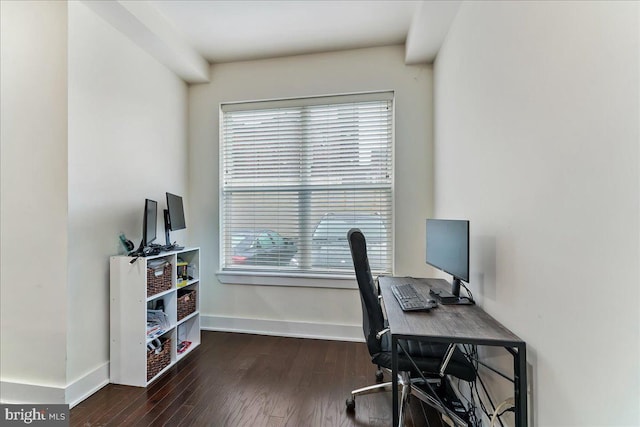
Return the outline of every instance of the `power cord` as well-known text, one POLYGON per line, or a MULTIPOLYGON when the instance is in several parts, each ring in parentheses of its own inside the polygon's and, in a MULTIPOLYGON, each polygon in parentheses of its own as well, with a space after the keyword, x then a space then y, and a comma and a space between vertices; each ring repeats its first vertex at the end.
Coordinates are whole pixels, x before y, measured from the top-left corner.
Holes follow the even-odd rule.
POLYGON ((465 290, 468 295, 470 301, 475 303, 475 301, 471 292, 467 286, 464 283, 460 282, 461 285, 465 290))
POLYGON ((476 427, 481 427, 481 423, 478 419, 476 413, 476 404, 461 392, 460 387, 461 379, 457 378, 455 384, 452 380, 450 383, 456 394, 460 399, 465 401, 467 410, 467 416, 469 421, 469 425, 476 427))
POLYGON ((490 427, 494 427, 496 420, 507 411, 512 410, 515 406, 514 398, 510 397, 505 400, 498 405, 495 409, 490 422, 490 427))
MULTIPOLYGON (((464 345, 463 347, 465 355, 472 364, 476 373, 476 379, 472 382, 469 383, 470 395, 471 401, 477 402, 478 406, 487 418, 490 418, 490 414, 484 403, 484 399, 481 398, 478 385, 478 381, 484 387, 479 371, 478 360, 478 353, 476 345, 464 345)), ((474 417, 475 415, 475 409, 476 405, 473 405, 474 409, 474 417)))

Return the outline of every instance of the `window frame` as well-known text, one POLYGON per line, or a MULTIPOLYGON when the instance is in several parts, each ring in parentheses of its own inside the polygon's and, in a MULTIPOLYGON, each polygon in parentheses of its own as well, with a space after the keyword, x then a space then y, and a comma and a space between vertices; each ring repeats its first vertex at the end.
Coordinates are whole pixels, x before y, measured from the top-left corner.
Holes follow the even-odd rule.
POLYGON ((390 204, 390 252, 390 261, 391 275, 395 270, 395 159, 395 107, 396 103, 394 91, 376 91, 328 95, 275 99, 252 101, 223 102, 219 104, 219 202, 218 209, 219 221, 218 225, 219 251, 218 269, 216 275, 222 284, 238 284, 326 288, 349 289, 357 289, 357 284, 354 272, 336 273, 326 273, 302 271, 287 271, 279 270, 269 271, 232 269, 228 270, 222 268, 224 252, 223 226, 224 228, 224 165, 224 113, 228 111, 241 111, 262 108, 296 106, 308 106, 330 104, 335 99, 336 103, 378 101, 391 100, 391 144, 390 149, 391 161, 390 204))

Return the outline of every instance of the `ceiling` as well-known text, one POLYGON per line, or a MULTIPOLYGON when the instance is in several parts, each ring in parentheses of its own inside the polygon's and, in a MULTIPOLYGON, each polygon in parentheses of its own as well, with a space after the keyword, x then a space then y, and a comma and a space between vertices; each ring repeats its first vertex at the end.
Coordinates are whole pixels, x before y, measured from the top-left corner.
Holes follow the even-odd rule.
POLYGON ((206 1, 176 1, 154 0, 152 4, 185 35, 187 41, 209 62, 224 62, 282 56, 404 43, 414 14, 419 5, 418 1, 206 1))
POLYGON ((432 63, 457 12, 460 0, 435 0, 427 1, 405 0, 250 0, 151 0, 146 2, 85 0, 84 3, 187 81, 192 82, 209 81, 209 63, 249 60, 368 47, 405 44, 405 63, 432 63))

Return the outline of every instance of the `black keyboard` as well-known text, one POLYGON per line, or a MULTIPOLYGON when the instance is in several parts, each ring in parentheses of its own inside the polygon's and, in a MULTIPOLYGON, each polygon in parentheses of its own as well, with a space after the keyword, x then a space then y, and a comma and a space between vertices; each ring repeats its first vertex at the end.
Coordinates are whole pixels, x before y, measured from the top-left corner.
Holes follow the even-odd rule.
POLYGON ((400 284, 398 285, 392 285, 391 289, 393 294, 403 311, 427 311, 437 306, 437 301, 426 299, 421 296, 412 284, 400 284))

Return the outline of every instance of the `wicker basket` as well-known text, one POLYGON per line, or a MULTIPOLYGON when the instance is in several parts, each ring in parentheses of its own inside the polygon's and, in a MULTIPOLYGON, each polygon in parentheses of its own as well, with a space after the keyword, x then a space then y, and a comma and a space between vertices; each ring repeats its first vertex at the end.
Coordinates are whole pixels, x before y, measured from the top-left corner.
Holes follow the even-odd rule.
POLYGON ((196 311, 196 292, 195 288, 194 290, 179 290, 179 295, 177 301, 177 315, 178 321, 196 311))
POLYGON ((156 276, 156 271, 151 268, 147 268, 147 295, 148 297, 167 290, 171 289, 171 264, 167 263, 162 270, 162 274, 156 276))
POLYGON ((147 381, 151 380, 154 377, 163 369, 170 364, 171 360, 171 339, 167 338, 166 340, 162 340, 162 350, 158 353, 154 350, 147 350, 147 381))

